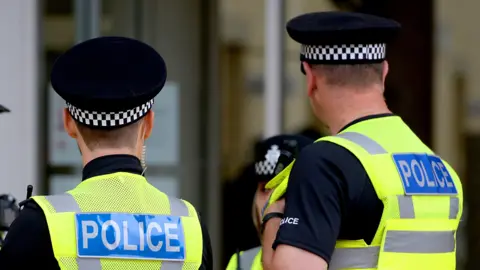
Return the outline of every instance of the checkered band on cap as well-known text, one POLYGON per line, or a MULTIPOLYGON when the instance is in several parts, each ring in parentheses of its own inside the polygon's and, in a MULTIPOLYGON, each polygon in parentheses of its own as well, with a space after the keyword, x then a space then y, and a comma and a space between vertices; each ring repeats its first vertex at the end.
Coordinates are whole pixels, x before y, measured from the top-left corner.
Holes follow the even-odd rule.
POLYGON ((322 62, 329 62, 356 61, 363 62, 384 60, 386 56, 386 44, 360 44, 356 45, 301 45, 301 55, 303 59, 322 62))
POLYGON ((265 160, 256 162, 255 165, 255 173, 258 175, 273 175, 279 158, 281 153, 279 147, 276 145, 272 145, 265 155, 265 160))
POLYGON ((255 163, 255 173, 258 175, 273 175, 276 166, 276 162, 262 161, 255 163))
POLYGON ((67 103, 67 107, 70 113, 75 120, 79 122, 88 126, 97 127, 118 127, 127 125, 136 121, 144 116, 152 107, 154 103, 153 99, 139 106, 129 110, 118 112, 108 112, 90 111, 81 109, 76 107, 71 104, 67 103))

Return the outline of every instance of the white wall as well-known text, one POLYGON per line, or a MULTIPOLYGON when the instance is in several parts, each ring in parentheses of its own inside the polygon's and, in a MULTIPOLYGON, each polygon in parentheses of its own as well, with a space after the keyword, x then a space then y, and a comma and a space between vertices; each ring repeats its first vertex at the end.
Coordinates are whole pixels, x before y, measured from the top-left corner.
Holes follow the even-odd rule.
POLYGON ((13 112, 0 115, 0 193, 10 193, 20 200, 25 199, 26 185, 38 183, 38 156, 37 152, 38 136, 37 127, 39 82, 38 77, 39 42, 37 37, 39 24, 37 1, 0 0, 0 89, 0 103, 9 108, 13 112))

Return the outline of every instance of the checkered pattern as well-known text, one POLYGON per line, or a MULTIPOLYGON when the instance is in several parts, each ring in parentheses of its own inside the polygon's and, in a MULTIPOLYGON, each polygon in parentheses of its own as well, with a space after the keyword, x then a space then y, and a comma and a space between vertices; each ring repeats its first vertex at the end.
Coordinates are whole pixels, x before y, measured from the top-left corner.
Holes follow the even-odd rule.
POLYGON ((261 161, 256 163, 255 166, 255 171, 257 175, 273 175, 276 166, 276 162, 272 162, 265 160, 267 161, 261 161))
POLYGON ((358 45, 326 45, 322 46, 310 45, 301 45, 301 55, 304 60, 309 60, 321 62, 331 62, 354 61, 364 62, 369 60, 376 61, 385 59, 386 55, 386 44, 362 44, 358 45))
POLYGON ((278 146, 279 145, 272 145, 265 155, 265 160, 263 161, 259 161, 255 163, 255 169, 256 175, 273 175, 280 155, 280 150, 278 146))
POLYGON ((70 113, 75 120, 79 122, 88 126, 97 127, 118 127, 126 125, 136 121, 144 116, 153 106, 154 101, 153 99, 135 108, 128 110, 120 112, 106 112, 90 111, 81 109, 76 107, 71 104, 67 103, 67 107, 70 113))

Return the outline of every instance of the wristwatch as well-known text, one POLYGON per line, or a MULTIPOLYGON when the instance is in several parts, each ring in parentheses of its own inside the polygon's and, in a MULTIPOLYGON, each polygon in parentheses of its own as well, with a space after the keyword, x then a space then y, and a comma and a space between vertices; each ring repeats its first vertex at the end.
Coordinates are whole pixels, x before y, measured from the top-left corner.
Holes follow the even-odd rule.
POLYGON ((272 212, 263 216, 262 220, 261 229, 261 233, 263 234, 265 227, 266 224, 270 219, 274 218, 278 218, 283 219, 284 215, 283 213, 277 212, 272 212))

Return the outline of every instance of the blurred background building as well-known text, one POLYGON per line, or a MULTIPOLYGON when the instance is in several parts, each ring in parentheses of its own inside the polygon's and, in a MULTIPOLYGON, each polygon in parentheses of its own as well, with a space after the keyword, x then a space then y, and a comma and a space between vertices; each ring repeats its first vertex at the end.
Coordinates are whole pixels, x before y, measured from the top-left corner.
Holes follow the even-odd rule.
MULTIPOLYGON (((81 165, 77 145, 63 133, 61 121, 62 101, 49 88, 48 74, 56 58, 65 50, 79 41, 100 35, 118 35, 132 37, 145 41, 157 49, 167 61, 169 83, 156 100, 156 128, 148 146, 148 178, 153 184, 166 192, 189 200, 197 206, 208 222, 218 265, 223 265, 230 252, 225 243, 226 235, 244 233, 224 227, 222 205, 229 205, 227 192, 249 193, 239 188, 226 188, 232 179, 236 179, 251 158, 255 141, 261 138, 264 130, 265 1, 247 0, 102 0, 0 0, 0 102, 13 112, 0 116, 0 193, 10 193, 21 199, 25 196, 26 184, 35 184, 35 194, 60 193, 73 187, 80 181, 81 165)), ((283 4, 284 21, 304 12, 342 9, 359 11, 391 17, 402 23, 404 29, 397 41, 389 49, 390 73, 387 85, 387 100, 393 111, 402 116, 417 134, 457 169, 463 179, 469 206, 468 251, 472 255, 464 269, 480 269, 480 260, 473 255, 480 250, 480 233, 475 229, 480 223, 480 216, 476 212, 480 205, 480 197, 474 196, 480 185, 476 178, 480 171, 480 130, 480 77, 475 73, 480 72, 480 37, 475 19, 480 3, 474 0, 427 0, 406 2, 399 0, 277 0, 283 4)), ((303 75, 299 72, 298 45, 285 37, 283 60, 285 69, 283 101, 282 128, 283 132, 321 132, 321 128, 311 113, 305 91, 303 75)), ((235 205, 228 213, 241 212, 235 205)))

